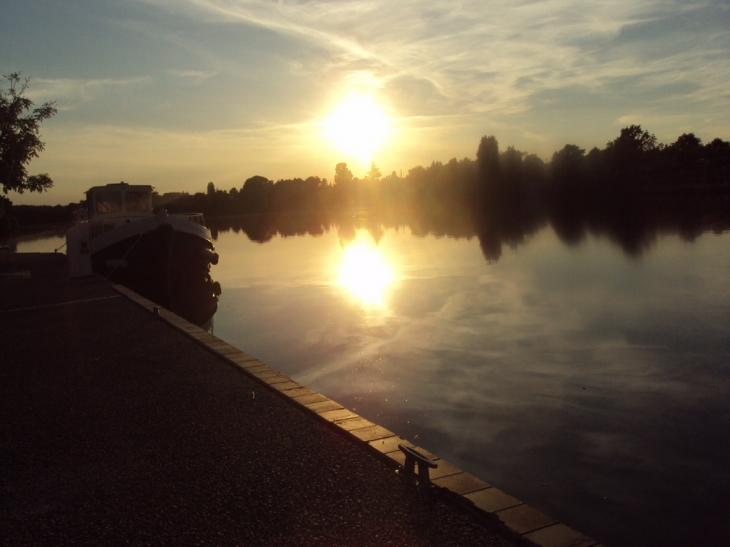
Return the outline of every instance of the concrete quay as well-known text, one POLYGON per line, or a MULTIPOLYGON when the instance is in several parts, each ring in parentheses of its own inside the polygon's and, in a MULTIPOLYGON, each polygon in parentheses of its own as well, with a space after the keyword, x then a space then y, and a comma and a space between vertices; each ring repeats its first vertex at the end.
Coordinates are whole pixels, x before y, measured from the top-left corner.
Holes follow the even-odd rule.
POLYGON ((0 269, 0 545, 99 545, 382 546, 491 546, 594 547, 598 543, 418 447, 439 465, 429 473, 435 486, 425 491, 402 472, 405 457, 397 445, 413 445, 166 310, 123 287, 108 283, 99 277, 68 279, 64 254, 11 255, 0 269))

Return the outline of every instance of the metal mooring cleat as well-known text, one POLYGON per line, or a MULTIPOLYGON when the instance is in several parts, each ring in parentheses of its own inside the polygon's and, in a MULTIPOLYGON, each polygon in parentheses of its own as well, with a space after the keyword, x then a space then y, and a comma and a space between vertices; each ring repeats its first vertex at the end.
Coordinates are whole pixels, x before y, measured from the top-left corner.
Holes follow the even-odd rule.
POLYGON ((415 470, 415 464, 418 463, 418 482, 420 487, 427 489, 430 485, 429 469, 438 467, 438 464, 413 448, 398 444, 398 448, 404 453, 405 457, 404 473, 407 475, 413 475, 415 470))

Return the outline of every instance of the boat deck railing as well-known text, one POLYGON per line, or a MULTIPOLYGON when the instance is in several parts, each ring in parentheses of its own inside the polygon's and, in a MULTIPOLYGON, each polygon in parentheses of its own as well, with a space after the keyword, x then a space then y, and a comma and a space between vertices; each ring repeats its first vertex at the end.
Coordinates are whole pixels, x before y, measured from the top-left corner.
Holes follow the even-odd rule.
POLYGON ((180 213, 176 216, 183 216, 189 220, 198 224, 202 226, 206 226, 205 223, 204 216, 202 213, 188 212, 180 213))

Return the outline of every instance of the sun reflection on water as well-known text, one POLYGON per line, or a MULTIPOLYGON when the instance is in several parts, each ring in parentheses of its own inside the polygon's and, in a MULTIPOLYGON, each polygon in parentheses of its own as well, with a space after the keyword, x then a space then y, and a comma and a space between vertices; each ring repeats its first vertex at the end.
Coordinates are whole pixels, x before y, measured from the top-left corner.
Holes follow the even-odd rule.
POLYGON ((388 263, 380 249, 371 243, 360 240, 353 242, 344 249, 339 271, 338 284, 346 288, 356 298, 369 307, 384 307, 387 290, 395 278, 392 266, 388 263))

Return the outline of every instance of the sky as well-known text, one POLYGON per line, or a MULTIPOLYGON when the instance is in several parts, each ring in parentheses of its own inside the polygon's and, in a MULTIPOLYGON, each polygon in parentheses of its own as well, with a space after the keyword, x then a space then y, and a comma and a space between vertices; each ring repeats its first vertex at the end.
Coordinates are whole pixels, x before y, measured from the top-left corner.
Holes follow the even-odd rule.
POLYGON ((361 178, 374 161, 385 175, 452 158, 474 158, 481 135, 496 135, 502 149, 511 146, 546 159, 569 142, 584 148, 603 147, 627 125, 640 124, 665 144, 690 131, 706 142, 718 137, 730 141, 730 0, 685 1, 663 0, 526 0, 400 1, 363 0, 1 0, 0 5, 0 70, 31 78, 28 96, 38 104, 56 100, 57 115, 40 126, 46 150, 27 167, 30 174, 47 172, 56 183, 46 194, 8 194, 13 203, 54 204, 78 201, 90 186, 119 182, 153 185, 157 191, 203 192, 210 180, 220 189, 240 188, 246 179, 257 174, 274 180, 315 175, 332 181, 336 164, 344 161, 361 178))

